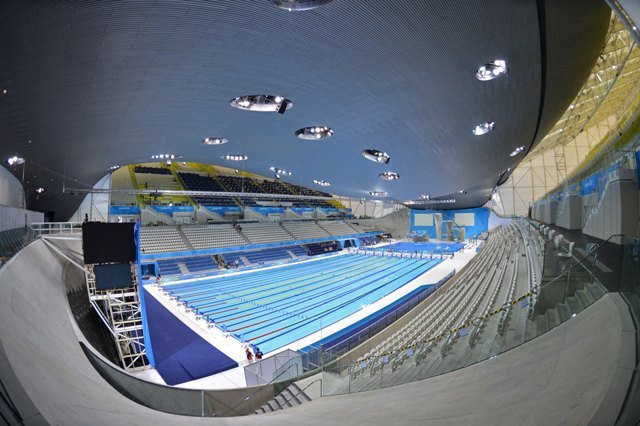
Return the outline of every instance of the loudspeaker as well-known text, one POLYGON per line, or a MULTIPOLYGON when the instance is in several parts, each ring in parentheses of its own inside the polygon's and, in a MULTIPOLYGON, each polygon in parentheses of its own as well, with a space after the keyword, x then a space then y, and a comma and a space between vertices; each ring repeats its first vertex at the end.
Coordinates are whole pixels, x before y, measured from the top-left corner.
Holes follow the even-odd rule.
POLYGON ((288 104, 289 103, 285 100, 286 101, 281 102, 279 107, 277 111, 279 114, 283 114, 286 112, 288 104))

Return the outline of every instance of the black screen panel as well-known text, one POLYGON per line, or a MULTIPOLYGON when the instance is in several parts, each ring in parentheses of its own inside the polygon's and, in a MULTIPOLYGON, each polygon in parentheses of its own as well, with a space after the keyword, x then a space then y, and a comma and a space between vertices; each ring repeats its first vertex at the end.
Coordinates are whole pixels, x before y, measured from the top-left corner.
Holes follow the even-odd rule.
POLYGON ((116 263, 131 262, 136 260, 136 251, 134 231, 135 223, 108 223, 88 222, 83 224, 83 242, 84 260, 85 264, 110 263, 116 263))
POLYGON ((96 282, 96 290, 105 290, 119 288, 124 288, 133 287, 130 264, 128 263, 118 263, 114 264, 94 265, 94 271, 96 282))

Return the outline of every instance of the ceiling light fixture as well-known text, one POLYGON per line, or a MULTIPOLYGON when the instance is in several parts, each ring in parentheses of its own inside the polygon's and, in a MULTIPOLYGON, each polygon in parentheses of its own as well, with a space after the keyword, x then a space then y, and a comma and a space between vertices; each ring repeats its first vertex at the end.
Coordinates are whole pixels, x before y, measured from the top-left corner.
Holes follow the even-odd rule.
POLYGON ((517 147, 510 155, 512 157, 513 157, 524 151, 525 147, 523 146, 519 146, 521 147, 517 147))
POLYGON ((248 111, 267 112, 276 112, 283 114, 293 106, 292 101, 281 96, 271 95, 246 95, 231 99, 229 103, 232 107, 248 111))
POLYGON ((292 176, 292 172, 282 169, 273 166, 268 169, 272 172, 276 173, 278 175, 292 176))
POLYGON ((41 194, 45 192, 46 190, 46 189, 42 187, 38 187, 35 191, 36 193, 41 194))
POLYGON ((316 8, 328 4, 333 0, 270 0, 272 4, 281 9, 289 11, 300 11, 311 10, 316 8))
POLYGON ((174 154, 159 154, 157 155, 152 155, 151 158, 152 159, 168 160, 172 160, 176 158, 176 155, 174 154))
POLYGON ((486 122, 475 126, 473 130, 473 134, 479 136, 479 135, 483 135, 489 132, 494 130, 495 126, 495 122, 486 122))
POLYGON ((420 194, 420 198, 424 200, 429 200, 430 198, 430 196, 428 195, 423 195, 425 194, 421 195, 420 194))
POLYGON ((219 158, 232 161, 243 161, 248 159, 249 158, 245 155, 242 155, 237 154, 233 155, 223 155, 219 158))
POLYGON ((110 167, 109 168, 110 171, 114 171, 120 168, 122 166, 118 165, 114 165, 110 167))
POLYGON ((295 134, 298 138, 306 140, 320 140, 328 138, 332 136, 334 132, 330 127, 324 126, 310 126, 312 127, 307 127, 296 130, 295 134))
POLYGON ((394 172, 383 172, 378 174, 378 177, 384 180, 389 180, 387 181, 396 180, 400 178, 399 174, 394 172))
POLYGON ((574 104, 570 104, 569 108, 572 110, 576 107, 575 106, 574 104))
POLYGON ((216 137, 209 137, 202 140, 202 143, 206 145, 220 145, 228 143, 228 139, 224 138, 216 137))
POLYGON ((25 162, 24 158, 19 157, 15 155, 6 160, 7 162, 10 166, 22 164, 25 162))
POLYGON ((390 160, 390 155, 385 152, 374 149, 367 149, 362 151, 363 157, 369 160, 374 162, 387 164, 390 160))
POLYGON ((375 190, 374 191, 370 191, 369 194, 373 196, 379 197, 383 197, 388 195, 388 193, 383 191, 375 190))
POLYGON ((455 203, 457 199, 453 198, 449 198, 447 199, 436 199, 430 200, 426 203, 431 204, 446 204, 455 203))
POLYGON ((315 179, 314 178, 313 182, 318 185, 321 186, 326 187, 331 185, 331 183, 327 181, 315 179))
POLYGON ((506 61, 499 59, 497 59, 492 62, 490 62, 478 68, 476 74, 476 78, 481 81, 489 81, 497 78, 508 73, 508 69, 506 65, 506 61))

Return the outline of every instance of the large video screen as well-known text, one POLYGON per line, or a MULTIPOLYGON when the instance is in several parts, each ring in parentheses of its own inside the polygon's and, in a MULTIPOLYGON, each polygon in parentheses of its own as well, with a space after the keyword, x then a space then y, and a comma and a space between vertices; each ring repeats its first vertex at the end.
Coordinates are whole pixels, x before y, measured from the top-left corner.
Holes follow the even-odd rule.
POLYGON ((131 262, 136 260, 136 251, 134 231, 135 223, 108 223, 88 222, 83 224, 82 228, 83 232, 83 242, 84 260, 85 264, 110 263, 114 263, 131 262))
POLYGON ((133 283, 131 273, 131 268, 129 263, 117 263, 113 264, 95 265, 94 272, 96 280, 96 290, 104 290, 133 287, 133 283))

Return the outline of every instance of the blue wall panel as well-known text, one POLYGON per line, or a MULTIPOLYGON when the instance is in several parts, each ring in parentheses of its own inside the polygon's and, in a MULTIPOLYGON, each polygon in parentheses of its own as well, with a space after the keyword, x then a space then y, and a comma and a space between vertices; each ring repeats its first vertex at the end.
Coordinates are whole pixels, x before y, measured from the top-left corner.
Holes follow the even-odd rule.
POLYGON ((475 217, 475 221, 474 226, 464 226, 467 239, 478 235, 488 230, 489 213, 489 209, 481 207, 480 208, 449 210, 411 210, 411 220, 410 227, 411 233, 426 234, 431 238, 436 238, 435 217, 433 226, 421 226, 415 225, 415 214, 430 214, 441 213, 443 218, 443 222, 447 220, 454 220, 455 214, 458 213, 474 213, 475 217))

